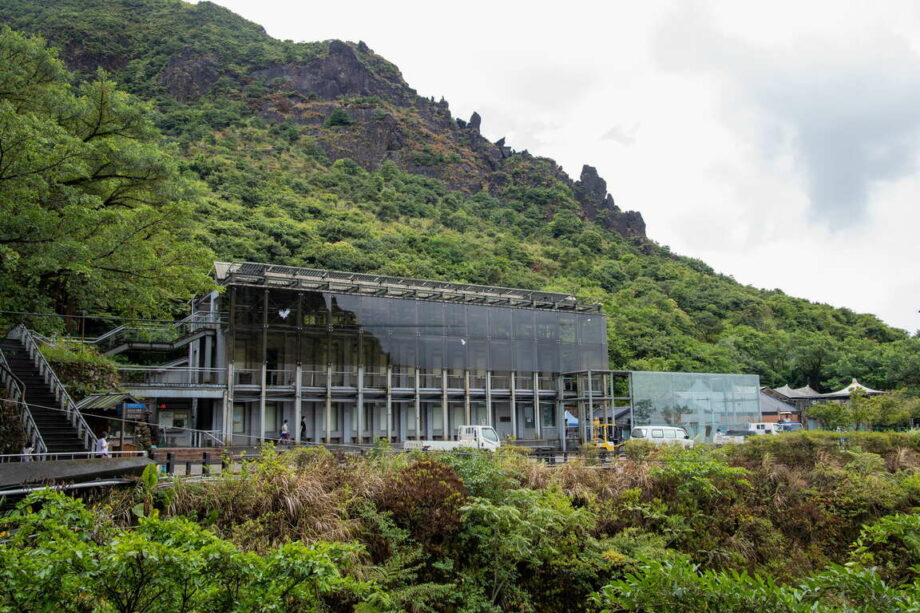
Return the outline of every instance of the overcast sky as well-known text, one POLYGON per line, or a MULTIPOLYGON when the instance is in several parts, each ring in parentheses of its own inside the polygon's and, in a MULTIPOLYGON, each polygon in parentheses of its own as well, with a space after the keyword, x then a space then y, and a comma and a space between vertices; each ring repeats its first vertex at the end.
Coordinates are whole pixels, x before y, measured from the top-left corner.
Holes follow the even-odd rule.
POLYGON ((651 238, 679 253, 699 258, 740 282, 878 315, 885 321, 912 332, 920 328, 920 270, 918 266, 920 183, 917 148, 920 143, 920 4, 909 2, 610 2, 468 1, 459 3, 352 1, 216 0, 220 4, 260 24, 274 37, 299 41, 338 39, 364 42, 400 68, 407 82, 423 96, 446 97, 455 116, 482 115, 482 133, 493 141, 505 136, 509 146, 554 158, 576 179, 583 164, 596 166, 620 208, 642 212, 651 238))

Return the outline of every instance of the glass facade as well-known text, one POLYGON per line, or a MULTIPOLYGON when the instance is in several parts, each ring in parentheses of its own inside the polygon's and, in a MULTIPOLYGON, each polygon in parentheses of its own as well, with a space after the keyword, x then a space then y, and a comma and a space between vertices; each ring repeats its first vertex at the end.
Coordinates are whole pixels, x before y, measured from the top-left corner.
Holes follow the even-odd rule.
POLYGON ((669 425, 684 427, 692 438, 698 437, 710 441, 718 429, 724 432, 730 429, 747 429, 747 424, 761 420, 759 401, 759 375, 654 372, 632 372, 631 376, 632 384, 632 426, 647 425, 669 425))
POLYGON ((606 323, 603 314, 493 306, 307 291, 302 292, 241 286, 235 288, 233 323, 234 362, 240 370, 261 368, 263 344, 268 371, 282 373, 292 370, 299 361, 307 371, 324 371, 329 364, 342 381, 355 373, 359 364, 369 373, 379 373, 391 365, 396 376, 417 368, 421 373, 484 373, 489 370, 496 374, 544 372, 553 373, 607 368, 606 323))

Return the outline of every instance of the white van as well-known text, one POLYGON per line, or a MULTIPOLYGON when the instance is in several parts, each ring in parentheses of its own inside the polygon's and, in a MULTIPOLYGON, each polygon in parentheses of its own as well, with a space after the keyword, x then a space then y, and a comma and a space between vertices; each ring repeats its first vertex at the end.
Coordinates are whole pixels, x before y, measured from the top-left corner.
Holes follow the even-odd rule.
POLYGON ((666 426, 641 426, 633 429, 631 433, 631 438, 639 440, 646 440, 654 444, 660 445, 673 444, 689 448, 694 446, 694 442, 689 436, 686 430, 680 427, 666 426))

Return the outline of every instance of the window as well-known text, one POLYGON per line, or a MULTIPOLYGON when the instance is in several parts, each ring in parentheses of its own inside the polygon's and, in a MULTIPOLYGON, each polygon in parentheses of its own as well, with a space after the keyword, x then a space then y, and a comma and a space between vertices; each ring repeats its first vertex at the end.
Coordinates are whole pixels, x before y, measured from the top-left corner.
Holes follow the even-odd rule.
POLYGON ((644 438, 645 436, 645 432, 642 428, 637 428, 632 431, 631 436, 634 438, 644 438))
POLYGON ((240 434, 245 432, 246 416, 246 408, 242 405, 234 405, 233 409, 232 424, 232 432, 235 434, 240 434))
POLYGON ((653 429, 652 432, 652 438, 664 438, 664 433, 662 429, 653 429))
POLYGON ((484 428, 482 431, 482 435, 483 439, 488 441, 498 443, 499 439, 494 429, 490 428, 484 428))
POLYGON ((546 403, 541 405, 542 421, 542 426, 549 428, 556 427, 556 417, 554 404, 546 403))
POLYGON ((667 438, 671 439, 676 438, 676 431, 674 430, 669 429, 664 431, 665 438, 667 438))

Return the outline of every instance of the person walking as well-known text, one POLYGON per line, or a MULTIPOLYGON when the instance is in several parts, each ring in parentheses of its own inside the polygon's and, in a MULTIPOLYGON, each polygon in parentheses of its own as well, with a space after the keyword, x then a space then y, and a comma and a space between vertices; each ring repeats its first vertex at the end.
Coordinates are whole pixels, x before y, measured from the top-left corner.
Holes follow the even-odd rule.
POLYGON ((304 442, 307 436, 307 425, 305 419, 306 418, 302 418, 300 425, 300 442, 304 442))
POLYGON ((97 440, 96 445, 96 452, 97 456, 106 458, 110 458, 107 439, 108 434, 105 430, 97 440))
POLYGON ((290 436, 288 424, 288 420, 285 419, 283 422, 280 433, 280 436, 282 444, 288 444, 290 436))

